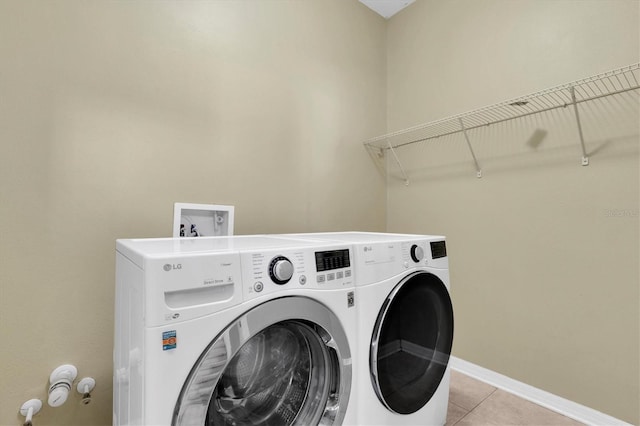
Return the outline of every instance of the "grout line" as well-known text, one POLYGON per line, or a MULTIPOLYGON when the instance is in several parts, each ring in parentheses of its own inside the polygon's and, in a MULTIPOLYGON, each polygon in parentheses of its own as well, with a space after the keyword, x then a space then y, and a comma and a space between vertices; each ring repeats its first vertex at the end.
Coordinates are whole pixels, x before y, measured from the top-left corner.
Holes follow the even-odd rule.
POLYGON ((475 410, 476 409, 484 402, 495 393, 498 389, 499 388, 494 387, 493 391, 490 393, 474 406, 470 411, 470 412, 475 410))
POLYGON ((449 401, 450 404, 455 406, 465 412, 465 414, 467 414, 473 409, 468 409, 464 407, 460 406, 460 405, 453 402, 449 401))
POLYGON ((493 391, 490 393, 484 398, 472 409, 462 418, 459 421, 471 414, 474 411, 483 403, 495 393, 498 389, 499 388, 494 387, 493 391))
MULTIPOLYGON (((480 405, 493 395, 498 391, 498 390, 499 389, 494 387, 494 390, 478 404, 478 406, 480 405)), ((477 408, 477 406, 473 409, 477 408)))
MULTIPOLYGON (((456 424, 470 413, 470 410, 465 409, 467 408, 462 407, 459 405, 452 402, 449 402, 450 404, 455 406, 460 409, 464 411, 464 415, 457 420, 456 422, 451 424, 450 426, 455 426, 455 424, 456 424)), ((449 412, 449 410, 446 411, 449 412)))
POLYGON ((494 394, 498 389, 499 388, 493 387, 494 389, 471 409, 468 409, 452 402, 450 400, 450 404, 454 405, 459 408, 460 408, 465 411, 465 414, 459 419, 454 423, 450 426, 454 426, 465 418, 481 405, 481 404, 494 394))
POLYGON ((450 402, 451 404, 456 406, 456 407, 460 408, 465 411, 465 414, 461 417, 454 423, 450 426, 454 426, 457 424, 469 415, 473 409, 469 410, 468 410, 465 408, 460 406, 460 405, 450 402))
POLYGON ((458 424, 460 422, 470 414, 470 412, 467 413, 455 422, 452 426, 454 426, 458 424))

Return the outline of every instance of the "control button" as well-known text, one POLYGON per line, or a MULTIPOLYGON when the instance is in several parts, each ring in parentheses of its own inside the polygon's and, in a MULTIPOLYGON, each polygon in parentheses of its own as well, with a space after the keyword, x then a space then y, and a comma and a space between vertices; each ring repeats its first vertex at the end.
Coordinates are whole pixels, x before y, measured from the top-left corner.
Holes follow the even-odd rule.
POLYGON ((405 268, 409 268, 409 263, 405 261, 404 263, 403 261, 403 265, 405 268))
POLYGON ((318 275, 317 278, 317 282, 320 283, 324 283, 325 281, 325 275, 318 275))
POLYGON ((276 284, 281 285, 286 284, 291 278, 293 274, 294 270, 293 266, 290 260, 283 256, 278 256, 271 260, 269 267, 269 273, 271 278, 276 284))
POLYGON ((342 271, 338 271, 337 273, 336 271, 336 278, 338 279, 342 279, 343 277, 343 273, 342 271))
POLYGON ((424 252, 423 248, 419 246, 414 244, 415 245, 412 245, 410 253, 411 255, 412 260, 417 263, 424 259, 424 252))
POLYGON ((307 279, 305 275, 301 275, 299 278, 299 282, 301 285, 305 285, 307 281, 307 279))
POLYGON ((254 285, 254 290, 257 292, 261 292, 263 289, 264 288, 263 283, 258 281, 254 285))
POLYGON ((345 270, 344 273, 345 278, 351 277, 351 270, 345 270))
POLYGON ((327 281, 330 281, 335 279, 335 274, 333 273, 328 273, 327 276, 327 281))

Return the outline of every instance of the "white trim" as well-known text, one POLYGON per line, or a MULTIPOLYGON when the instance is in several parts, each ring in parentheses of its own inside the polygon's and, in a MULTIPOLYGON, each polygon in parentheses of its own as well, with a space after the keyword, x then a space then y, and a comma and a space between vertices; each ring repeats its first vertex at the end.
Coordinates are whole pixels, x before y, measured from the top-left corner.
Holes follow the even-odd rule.
POLYGON ((495 372, 456 357, 451 355, 450 362, 450 366, 454 370, 491 385, 529 401, 587 425, 598 426, 631 425, 621 420, 575 402, 566 399, 495 372))

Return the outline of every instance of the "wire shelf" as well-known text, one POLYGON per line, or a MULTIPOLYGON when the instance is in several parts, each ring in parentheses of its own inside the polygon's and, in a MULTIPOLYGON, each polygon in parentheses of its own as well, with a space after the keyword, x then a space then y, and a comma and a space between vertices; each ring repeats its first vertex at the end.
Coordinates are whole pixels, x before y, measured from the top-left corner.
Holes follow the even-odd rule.
POLYGON ((408 180, 394 149, 409 145, 459 133, 463 133, 471 151, 479 177, 481 177, 481 170, 472 148, 467 131, 478 128, 570 106, 573 106, 580 135, 580 140, 583 150, 583 166, 588 164, 577 105, 605 97, 640 89, 640 62, 628 66, 510 100, 464 113, 379 136, 364 142, 365 147, 380 154, 390 149, 408 184, 408 180))

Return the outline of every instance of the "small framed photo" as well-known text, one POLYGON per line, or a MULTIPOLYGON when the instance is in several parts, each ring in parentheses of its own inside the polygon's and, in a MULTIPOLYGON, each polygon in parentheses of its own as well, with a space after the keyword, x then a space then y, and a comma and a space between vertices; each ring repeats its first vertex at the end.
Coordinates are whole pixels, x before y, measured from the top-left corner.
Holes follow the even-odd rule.
POLYGON ((234 206, 222 205, 197 204, 183 203, 175 203, 174 212, 173 237, 193 237, 216 236, 229 236, 233 235, 234 229, 234 206))

